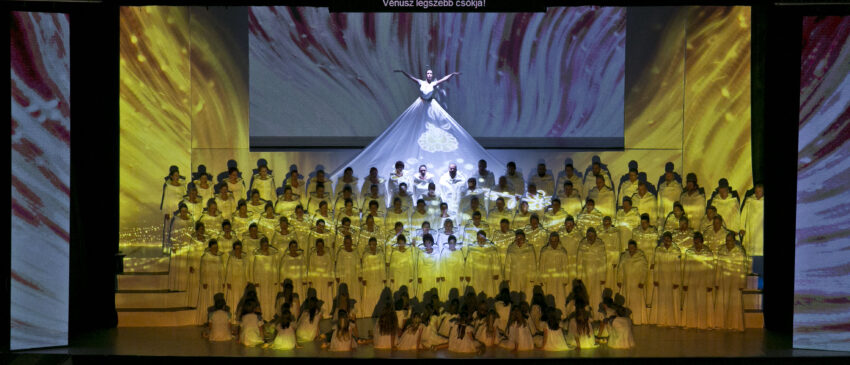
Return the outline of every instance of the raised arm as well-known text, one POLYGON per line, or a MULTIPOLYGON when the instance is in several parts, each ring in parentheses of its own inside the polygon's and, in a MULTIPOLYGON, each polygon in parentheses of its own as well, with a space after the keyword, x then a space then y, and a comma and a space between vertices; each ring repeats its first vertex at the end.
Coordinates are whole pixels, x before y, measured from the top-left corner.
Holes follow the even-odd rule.
POLYGON ((417 83, 419 83, 423 80, 418 79, 414 77, 410 74, 402 70, 394 70, 394 72, 399 72, 403 74, 407 77, 413 81, 417 83))
POLYGON ((453 72, 438 80, 434 83, 434 86, 438 85, 448 80, 453 76, 460 75, 460 72, 453 72))

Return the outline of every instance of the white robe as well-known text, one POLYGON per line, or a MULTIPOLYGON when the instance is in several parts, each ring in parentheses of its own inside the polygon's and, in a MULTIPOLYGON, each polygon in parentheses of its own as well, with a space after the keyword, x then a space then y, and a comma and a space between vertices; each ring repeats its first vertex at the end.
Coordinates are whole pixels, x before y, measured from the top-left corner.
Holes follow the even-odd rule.
POLYGON ((186 185, 181 182, 179 185, 172 185, 170 181, 165 183, 165 188, 163 192, 161 213, 170 215, 178 210, 178 204, 182 201, 187 190, 186 185))
POLYGON ((744 330, 742 295, 741 289, 746 288, 746 275, 748 271, 748 262, 747 255, 744 249, 737 245, 730 250, 724 245, 716 253, 717 258, 716 275, 716 285, 720 287, 717 289, 715 306, 716 310, 714 327, 740 331, 744 330))
POLYGON ((237 178, 236 182, 232 182, 230 178, 225 179, 225 181, 228 186, 228 191, 232 194, 234 198, 237 202, 241 199, 248 199, 244 181, 242 178, 237 178))
POLYGON ((459 211, 459 206, 461 195, 461 190, 465 187, 467 178, 462 173, 458 171, 453 179, 448 172, 441 176, 438 186, 440 190, 440 195, 444 202, 448 203, 448 208, 450 212, 455 213, 459 211))
POLYGON ((170 226, 169 240, 171 247, 171 253, 169 265, 169 289, 175 291, 183 291, 187 289, 188 281, 188 254, 191 247, 191 234, 194 230, 194 220, 190 217, 184 220, 176 216, 172 220, 170 226))
POLYGON ((346 185, 351 186, 352 196, 352 200, 356 202, 356 194, 360 191, 356 190, 359 185, 359 178, 352 176, 352 181, 347 183, 343 181, 343 176, 340 176, 337 180, 336 184, 334 186, 334 190, 333 192, 334 196, 340 196, 346 185))
MULTIPOLYGON (((324 307, 328 308, 332 307, 334 295, 334 285, 328 283, 333 283, 334 277, 334 263, 331 252, 326 248, 323 255, 319 255, 313 249, 308 257, 307 276, 311 288, 315 289, 317 299, 321 302, 324 307)), ((330 317, 330 313, 325 313, 325 317, 330 317)))
POLYGON ((569 259, 566 273, 571 280, 577 277, 576 259, 580 242, 583 240, 584 236, 574 227, 573 230, 568 232, 565 225, 562 225, 558 231, 560 242, 559 246, 564 248, 568 255, 569 259))
POLYGON ((609 337, 607 344, 608 347, 614 349, 627 349, 634 348, 636 344, 635 343, 632 327, 632 321, 626 317, 617 317, 611 321, 608 327, 609 337))
POLYGON ((508 249, 505 264, 505 280, 509 281, 510 290, 525 294, 525 300, 530 301, 534 284, 538 281, 537 263, 538 261, 533 247, 527 242, 521 247, 513 243, 508 249))
MULTIPOLYGON (((597 309, 601 301, 604 287, 610 287, 610 283, 606 281, 606 269, 609 265, 607 259, 604 242, 597 238, 593 244, 590 244, 587 239, 582 240, 579 246, 577 256, 577 277, 582 280, 587 289, 589 297, 589 303, 592 309, 597 309), (605 280, 605 284, 601 283, 605 280)), ((593 318, 595 312, 591 312, 590 318, 593 318)))
POLYGON ((553 211, 553 208, 548 208, 541 219, 541 223, 542 223, 545 229, 549 231, 556 230, 565 223, 565 220, 569 214, 567 211, 562 208, 558 212, 553 211))
POLYGON ((407 246, 403 252, 396 247, 392 247, 390 252, 388 274, 389 286, 394 294, 402 286, 407 286, 409 294, 415 293, 415 289, 416 276, 415 267, 416 261, 414 248, 407 246))
POLYGON ((686 190, 682 193, 679 200, 683 207, 685 213, 688 218, 691 225, 695 226, 700 223, 705 215, 706 207, 706 197, 697 190, 693 194, 689 194, 686 190))
MULTIPOLYGON (((583 179, 574 173, 571 177, 567 177, 565 170, 559 173, 555 188, 562 193, 564 188, 564 184, 568 180, 572 182, 573 186, 573 190, 578 193, 579 199, 584 196, 583 191, 583 179)), ((562 206, 565 206, 564 202, 562 200, 562 206)))
POLYGON ((412 190, 411 174, 406 170, 402 170, 402 176, 397 176, 394 171, 389 174, 387 181, 387 187, 386 191, 388 196, 388 201, 391 205, 392 199, 396 195, 399 190, 399 186, 401 183, 405 183, 409 191, 412 190))
POLYGON ((291 256, 289 249, 282 251, 280 259, 280 265, 279 282, 282 283, 287 279, 291 279, 293 286, 293 292, 298 294, 300 300, 303 302, 307 299, 308 282, 307 273, 307 263, 304 253, 299 253, 296 257, 291 256))
POLYGON ((740 216, 740 221, 741 229, 745 230, 745 234, 743 238, 743 246, 749 255, 754 256, 763 256, 764 244, 764 197, 757 199, 754 194, 746 200, 740 216))
POLYGON ((596 228, 597 234, 597 238, 601 240, 604 244, 606 253, 606 262, 607 262, 605 279, 606 283, 605 287, 615 289, 615 285, 617 276, 617 268, 616 266, 619 262, 620 254, 624 251, 620 249, 621 240, 619 228, 612 225, 606 229, 602 226, 596 228))
POLYGON ((512 191, 514 195, 523 195, 525 192, 527 187, 524 180, 523 176, 517 172, 512 176, 508 175, 506 171, 505 176, 508 182, 511 186, 513 190, 512 191))
POLYGON ((545 195, 552 196, 556 193, 555 183, 555 179, 551 174, 547 173, 542 177, 535 171, 529 179, 529 183, 534 183, 538 191, 541 191, 545 193, 545 195))
POLYGON ((209 309, 214 303, 213 298, 216 293, 225 293, 225 286, 223 285, 224 267, 224 255, 220 252, 214 256, 208 249, 202 256, 200 266, 200 277, 198 301, 196 304, 196 318, 195 323, 199 325, 208 322, 209 316, 209 309))
POLYGON ((408 191, 412 191, 414 199, 419 199, 428 192, 428 186, 430 183, 434 183, 436 188, 435 176, 431 172, 427 172, 424 178, 421 177, 419 173, 414 174, 411 179, 412 186, 409 186, 408 191))
MULTIPOLYGON (((247 285, 251 280, 249 276, 250 261, 243 251, 242 257, 238 258, 233 255, 228 255, 224 277, 224 281, 226 289, 225 296, 226 304, 235 310, 238 303, 239 303, 247 285)), ((236 315, 232 317, 234 321, 239 318, 240 312, 236 315)))
POLYGON ((444 300, 448 298, 448 296, 452 289, 458 289, 458 296, 462 296, 466 288, 465 278, 466 274, 465 269, 465 256, 460 246, 456 246, 456 250, 452 251, 447 245, 441 250, 439 269, 441 277, 445 278, 445 281, 441 282, 441 287, 439 290, 440 298, 444 300))
POLYGON ((656 227, 649 225, 646 230, 639 226, 632 231, 632 238, 636 241, 638 249, 642 250, 651 254, 658 245, 659 239, 659 235, 658 231, 656 227))
POLYGON ((440 286, 436 279, 440 276, 439 270, 440 258, 440 251, 434 247, 430 254, 423 248, 417 249, 417 261, 416 265, 417 277, 417 282, 415 296, 422 299, 424 293, 435 288, 438 290, 438 296, 441 298, 446 298, 443 293, 439 293, 439 288, 440 286), (421 284, 419 284, 419 280, 421 280, 421 284))
POLYGON ((581 211, 583 205, 583 201, 579 192, 574 189, 572 193, 568 197, 562 189, 557 196, 559 200, 560 198, 562 208, 570 215, 574 217, 578 215, 581 211))
POLYGON ((647 257, 642 250, 637 250, 633 256, 626 250, 620 255, 618 269, 618 277, 617 282, 619 286, 619 292, 626 299, 625 306, 632 310, 632 320, 634 324, 639 325, 647 323, 648 319, 648 311, 646 307, 646 283, 649 269, 647 257))
POLYGON ((633 209, 636 209, 641 215, 645 213, 649 215, 650 221, 650 225, 657 225, 664 222, 658 222, 658 202, 656 196, 647 191, 642 197, 639 193, 632 195, 632 201, 633 209))
POLYGON ((681 196, 683 190, 681 184, 674 180, 662 183, 658 188, 658 217, 665 217, 672 212, 674 203, 678 201, 681 196))
POLYGON ((651 302, 649 323, 664 326, 680 326, 681 306, 680 295, 682 275, 681 277, 682 253, 678 246, 671 243, 670 247, 665 247, 663 243, 654 249, 650 264, 652 268, 653 292, 651 302), (658 286, 654 286, 654 282, 658 282, 658 286), (679 287, 674 289, 674 285, 679 287))
POLYGON ((617 201, 618 207, 622 206, 623 198, 627 197, 631 197, 637 193, 639 182, 639 180, 635 180, 634 182, 627 180, 620 184, 618 190, 617 201))
POLYGON ((613 190, 607 186, 605 186, 601 189, 594 187, 588 192, 588 197, 594 200, 596 209, 604 216, 608 216, 612 218, 615 216, 617 203, 613 190))
POLYGON ((362 292, 359 278, 362 276, 361 271, 361 265, 359 252, 353 247, 351 252, 346 251, 342 246, 335 256, 335 266, 334 271, 336 280, 338 285, 346 284, 348 288, 349 297, 356 302, 349 312, 349 315, 353 315, 359 318, 363 316, 361 309, 361 300, 362 292))
POLYGON ((476 169, 469 177, 477 179, 477 186, 483 189, 487 189, 488 190, 492 188, 496 185, 496 181, 495 176, 493 172, 489 170, 485 170, 485 174, 481 174, 479 170, 476 169))
POLYGON ((495 280, 493 276, 501 276, 498 253, 494 245, 488 244, 484 246, 477 244, 468 246, 468 250, 466 260, 466 271, 471 280, 469 284, 475 289, 476 293, 484 292, 489 297, 494 297, 497 293, 499 281, 495 280))
POLYGON ((538 261, 539 283, 542 287, 545 293, 554 297, 554 304, 556 308, 560 309, 562 313, 565 311, 565 306, 567 291, 566 285, 570 283, 572 278, 568 276, 569 272, 569 264, 570 260, 567 252, 560 244, 555 250, 549 244, 542 250, 538 261))
POLYGON ((208 242, 211 236, 207 234, 202 240, 199 240, 196 235, 192 236, 191 240, 188 247, 186 247, 187 257, 187 297, 189 306, 195 306, 198 300, 200 277, 200 264, 202 256, 208 246, 208 242))
POLYGON ((381 294, 385 287, 384 281, 387 280, 384 256, 383 252, 379 248, 374 255, 367 248, 362 255, 362 259, 361 274, 366 284, 362 286, 362 299, 361 312, 365 316, 370 317, 383 308, 376 308, 380 299, 381 294))
POLYGON ((628 241, 632 239, 633 231, 640 226, 640 215, 637 210, 633 207, 628 213, 621 209, 617 212, 614 224, 619 228, 620 234, 619 236, 620 240, 620 244, 619 251, 623 251, 627 249, 628 241))
POLYGON ((236 210, 237 202, 232 195, 229 194, 227 199, 222 199, 220 195, 216 195, 215 199, 218 210, 220 211, 223 218, 230 220, 233 214, 236 210))
POLYGON ((683 277, 682 281, 684 298, 682 310, 683 316, 683 327, 690 328, 709 329, 715 324, 714 311, 715 264, 714 256, 708 247, 704 246, 702 250, 698 252, 695 248, 688 249, 685 254, 683 269, 683 277), (689 287, 685 291, 684 287, 689 287), (706 291, 711 288, 711 292, 706 291))
POLYGON ((268 255, 259 250, 255 250, 251 258, 252 263, 251 278, 256 286, 257 293, 264 319, 271 320, 277 311, 274 307, 276 296, 278 292, 282 291, 278 281, 278 251, 270 246, 268 255))
POLYGON ((262 179, 259 174, 253 176, 252 186, 250 190, 258 190, 260 194, 260 199, 268 201, 277 201, 276 186, 274 178, 271 174, 267 175, 265 179, 262 179))

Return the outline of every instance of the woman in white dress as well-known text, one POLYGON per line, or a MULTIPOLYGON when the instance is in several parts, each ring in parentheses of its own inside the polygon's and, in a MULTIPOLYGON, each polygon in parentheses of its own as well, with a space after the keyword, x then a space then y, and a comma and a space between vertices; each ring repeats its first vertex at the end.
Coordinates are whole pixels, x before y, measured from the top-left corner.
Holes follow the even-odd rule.
POLYGON ((227 310, 226 304, 225 300, 220 297, 215 299, 214 309, 209 315, 208 319, 209 331, 209 341, 213 342, 226 341, 232 340, 231 323, 231 315, 227 310))
POLYGON ((260 198, 260 192, 256 189, 251 190, 251 195, 250 199, 247 204, 248 211, 252 212, 254 217, 258 220, 260 216, 265 212, 266 201, 260 198))
POLYGON ((479 324, 475 333, 475 339, 480 342, 486 347, 490 347, 499 345, 502 336, 500 331, 497 326, 497 322, 499 318, 499 314, 493 309, 487 311, 486 316, 482 318, 482 323, 479 324))
POLYGON ((244 181, 240 176, 239 170, 235 167, 228 168, 228 178, 224 180, 227 185, 229 190, 237 200, 247 199, 245 184, 244 181))
POLYGON ((248 347, 253 347, 264 343, 262 331, 263 323, 258 301, 250 300, 243 305, 240 323, 240 327, 239 342, 248 347))
POLYGON ((357 348, 357 334, 356 325, 352 323, 347 312, 341 309, 339 317, 336 321, 336 325, 331 335, 329 343, 323 343, 321 347, 327 348, 331 351, 351 351, 357 348))
POLYGON ((262 165, 258 167, 258 174, 253 176, 251 187, 252 194, 254 190, 258 191, 262 200, 267 201, 276 201, 277 199, 275 188, 276 184, 275 184, 273 175, 269 171, 267 165, 262 165))
MULTIPOLYGON (((459 316, 450 329, 449 339, 447 345, 449 351, 459 353, 482 353, 484 349, 483 345, 475 339, 474 333, 474 329, 471 323, 471 317, 468 312, 464 311, 459 314, 459 316)), ((444 344, 439 347, 445 346, 444 344)))
POLYGON ((259 218, 257 222, 259 227, 260 233, 270 239, 272 239, 279 225, 280 217, 274 213, 274 208, 272 202, 267 202, 265 206, 264 212, 259 218))
POLYGON ((278 199, 275 206, 275 213, 281 216, 289 217, 294 214, 295 207, 301 203, 301 196, 293 192, 293 188, 287 185, 284 188, 283 194, 278 199))
POLYGON ((252 280, 256 287, 261 307, 264 311, 264 318, 271 319, 275 313, 274 305, 276 296, 280 288, 278 281, 278 263, 279 251, 269 245, 269 240, 265 237, 260 238, 260 248, 254 251, 252 256, 251 275, 252 280))
POLYGON ((190 247, 191 239, 195 224, 185 204, 180 203, 179 213, 172 219, 170 232, 168 238, 171 253, 169 265, 169 289, 175 291, 185 291, 187 287, 188 271, 188 251, 190 247))
MULTIPOLYGON (((238 303, 247 283, 251 281, 249 276, 250 272, 250 268, 249 261, 243 250, 241 241, 237 241, 232 244, 232 250, 228 256, 225 271, 224 281, 226 289, 226 299, 228 303, 238 303)), ((237 321, 237 316, 234 316, 234 321, 237 321)))
POLYGON ((596 342, 592 327, 590 323, 590 316, 586 309, 586 304, 581 300, 576 300, 576 310, 569 321, 568 330, 568 336, 567 341, 570 345, 575 344, 576 351, 581 351, 582 348, 594 348, 598 346, 596 342))
POLYGON ((558 309, 551 307, 547 309, 546 318, 546 326, 544 326, 543 331, 542 346, 538 347, 545 351, 564 351, 569 349, 563 330, 560 326, 561 318, 558 309))
POLYGON ((296 327, 296 338, 299 343, 310 342, 316 339, 319 331, 319 323, 323 315, 322 305, 315 296, 313 296, 307 299, 306 307, 299 317, 296 327))
POLYGON ((499 294, 495 297, 494 310, 498 313, 498 318, 496 322, 496 326, 502 333, 506 330, 511 308, 512 302, 510 294, 510 290, 506 287, 501 287, 499 294))
POLYGON ((287 279, 292 281, 293 288, 293 292, 297 294, 301 298, 306 298, 308 288, 306 255, 304 254, 303 250, 299 248, 297 240, 290 240, 286 251, 281 255, 280 262, 280 272, 279 282, 284 283, 287 279))
POLYGON ((528 351, 534 349, 534 343, 531 330, 528 324, 527 318, 523 315, 522 311, 518 305, 514 305, 511 310, 509 320, 507 324, 507 329, 505 334, 507 338, 500 343, 500 347, 508 349, 512 351, 528 351))
POLYGON ((198 165, 198 172, 194 174, 197 177, 191 182, 197 189, 199 194, 203 201, 207 201, 215 197, 214 185, 211 181, 212 175, 206 172, 206 169, 204 165, 198 165))
POLYGON ((255 223, 259 216, 255 216, 252 212, 248 210, 247 203, 244 199, 240 199, 237 203, 237 207, 236 212, 232 215, 231 220, 232 229, 236 233, 237 237, 242 237, 248 230, 249 226, 253 223, 255 223))
POLYGON ((182 200, 187 191, 186 186, 182 180, 186 180, 180 174, 176 166, 171 166, 169 173, 163 186, 163 190, 160 208, 163 213, 166 217, 166 219, 170 218, 170 215, 178 209, 178 205, 182 200))
POLYGON ((370 237, 368 243, 368 247, 361 257, 361 273, 362 301, 361 308, 365 316, 370 317, 377 311, 383 290, 386 286, 386 267, 383 253, 381 249, 378 245, 376 237, 370 237))
MULTIPOLYGON (((422 317, 422 323, 424 327, 420 341, 423 348, 430 348, 433 346, 438 346, 447 343, 447 338, 439 335, 440 317, 438 313, 438 309, 439 303, 433 303, 426 305, 424 313, 422 317)), ((431 297, 436 299, 436 295, 431 297)))
POLYGON ((631 319, 629 318, 630 310, 622 305, 615 305, 616 315, 613 319, 610 319, 608 326, 609 339, 607 345, 609 348, 618 349, 629 349, 635 347, 635 342, 632 328, 633 328, 631 319))
POLYGON ((382 311, 375 325, 373 332, 373 347, 377 350, 390 350, 395 349, 399 331, 398 319, 395 312, 390 305, 386 305, 382 311))
POLYGON ((196 304, 196 324, 201 325, 208 322, 210 310, 209 310, 214 302, 213 298, 218 293, 224 292, 223 278, 224 274, 224 256, 219 250, 218 244, 217 240, 213 239, 209 241, 207 249, 201 257, 200 266, 200 281, 198 301, 196 304))
MULTIPOLYGON (((333 299, 333 260, 329 251, 325 247, 325 243, 323 239, 316 239, 315 248, 308 257, 307 271, 308 285, 315 290, 317 299, 322 302, 325 307, 330 307, 333 299)), ((324 313, 327 319, 331 317, 331 312, 324 313)))
POLYGON ((339 196, 345 187, 345 186, 349 186, 352 192, 356 191, 358 184, 358 178, 353 175, 354 171, 352 167, 347 167, 344 171, 342 176, 339 177, 334 188, 334 197, 339 196))
POLYGON ((187 304, 190 306, 195 306, 197 302, 198 298, 200 278, 200 265, 201 257, 208 245, 209 241, 212 237, 206 233, 205 226, 202 222, 195 222, 195 233, 192 235, 190 243, 186 249, 187 253, 187 264, 188 268, 187 283, 187 296, 188 300, 187 304))
POLYGON ((294 317, 292 313, 287 309, 282 309, 281 314, 276 323, 276 327, 277 333, 273 342, 271 343, 270 348, 278 350, 292 350, 296 348, 300 348, 296 341, 294 317))
POLYGON ((207 208, 203 214, 199 217, 198 221, 204 223, 207 228, 207 231, 213 236, 217 236, 221 234, 221 225, 223 218, 220 211, 218 211, 217 206, 215 199, 209 199, 207 202, 207 208))
POLYGON ((397 349, 401 351, 417 351, 422 348, 421 340, 423 332, 425 328, 422 324, 421 313, 414 313, 405 322, 405 324, 401 331, 398 342, 397 349))

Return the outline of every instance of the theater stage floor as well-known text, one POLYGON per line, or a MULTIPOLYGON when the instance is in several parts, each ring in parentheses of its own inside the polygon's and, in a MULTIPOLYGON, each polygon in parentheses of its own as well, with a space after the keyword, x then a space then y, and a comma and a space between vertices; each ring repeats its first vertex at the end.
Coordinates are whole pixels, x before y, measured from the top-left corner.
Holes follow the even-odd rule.
MULTIPOLYGON (((516 359, 571 358, 604 358, 621 357, 660 358, 686 357, 693 358, 717 357, 756 358, 821 357, 850 356, 850 353, 790 349, 790 336, 778 335, 762 329, 748 329, 742 333, 713 330, 698 330, 637 326, 634 331, 637 347, 630 350, 619 350, 609 349, 603 345, 598 348, 577 351, 556 352, 532 351, 516 353, 499 348, 488 348, 483 355, 466 355, 450 353, 446 350, 413 352, 389 351, 374 350, 370 345, 362 346, 351 353, 334 353, 321 349, 318 342, 304 344, 303 348, 292 351, 285 351, 257 348, 247 348, 234 342, 211 343, 202 338, 200 327, 117 328, 93 333, 72 341, 71 346, 66 347, 17 352, 17 354, 63 354, 75 356, 98 355, 116 356, 265 357, 380 358, 512 358, 516 359)), ((372 328, 371 320, 358 320, 359 329, 372 328)), ((331 327, 330 320, 324 320, 320 326, 323 331, 331 327)))

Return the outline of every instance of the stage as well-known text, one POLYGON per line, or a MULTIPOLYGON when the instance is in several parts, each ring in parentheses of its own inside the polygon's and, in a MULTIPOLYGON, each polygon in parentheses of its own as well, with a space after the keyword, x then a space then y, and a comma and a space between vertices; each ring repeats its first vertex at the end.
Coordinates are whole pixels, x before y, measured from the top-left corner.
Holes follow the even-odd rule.
MULTIPOLYGON (((320 348, 320 341, 303 344, 303 348, 289 351, 245 347, 234 341, 211 343, 201 337, 201 326, 151 327, 117 328, 92 333, 71 342, 71 346, 56 348, 16 352, 12 354, 69 355, 73 358, 95 359, 106 356, 114 359, 128 357, 213 357, 272 358, 276 357, 295 358, 417 359, 534 359, 538 361, 545 359, 602 359, 629 358, 663 358, 667 361, 683 358, 683 360, 714 357, 733 358, 745 358, 749 361, 763 359, 827 357, 817 361, 845 361, 850 353, 808 350, 790 349, 790 336, 777 334, 761 329, 748 329, 743 332, 665 328, 650 326, 638 326, 633 330, 638 347, 628 350, 609 349, 603 345, 594 349, 584 349, 580 351, 548 352, 537 350, 517 353, 498 348, 488 348, 483 355, 450 353, 446 350, 411 352, 374 350, 371 345, 364 345, 351 352, 330 352, 320 348)), ((362 319, 357 322, 362 336, 366 335, 365 330, 373 328, 373 319, 362 319)), ((331 320, 322 320, 321 327, 323 332, 331 328, 331 320)))

